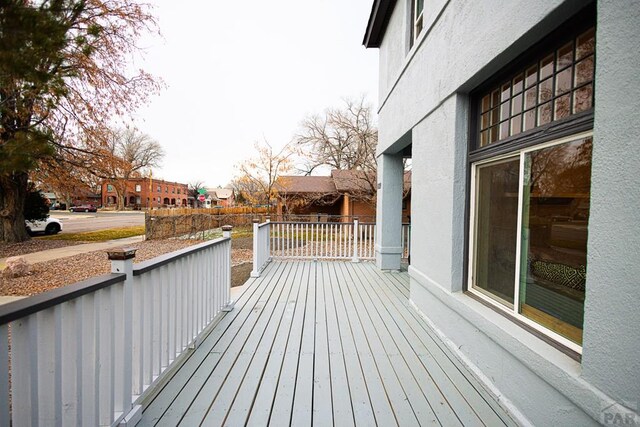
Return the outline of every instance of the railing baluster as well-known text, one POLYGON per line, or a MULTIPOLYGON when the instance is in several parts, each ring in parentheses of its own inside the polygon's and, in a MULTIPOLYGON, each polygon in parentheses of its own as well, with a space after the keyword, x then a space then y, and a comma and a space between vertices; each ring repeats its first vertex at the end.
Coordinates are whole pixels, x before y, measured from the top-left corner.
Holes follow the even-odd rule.
POLYGON ((35 315, 37 326, 37 341, 38 355, 36 375, 37 375, 37 398, 36 402, 38 413, 36 424, 58 423, 61 421, 55 409, 60 406, 59 381, 54 372, 60 373, 60 369, 55 369, 60 367, 61 359, 60 350, 61 344, 60 342, 61 336, 58 332, 60 324, 60 314, 59 307, 55 307, 36 313, 35 315))
POLYGON ((151 274, 143 280, 144 286, 144 296, 141 308, 144 313, 142 340, 144 344, 143 365, 143 391, 151 383, 152 377, 151 371, 152 335, 153 307, 150 303, 152 300, 152 276, 151 274))
POLYGON ((154 283, 155 291, 155 322, 156 328, 154 353, 156 353, 156 357, 154 359, 154 380, 163 370, 163 364, 165 348, 166 324, 166 308, 164 304, 165 298, 165 288, 164 284, 167 276, 169 267, 165 265, 157 269, 158 274, 154 283))
POLYGON ((81 368, 80 362, 81 358, 82 339, 80 326, 81 308, 81 300, 77 299, 62 304, 62 370, 61 374, 62 382, 62 406, 67 409, 62 411, 62 425, 77 425, 81 423, 81 409, 82 407, 80 394, 81 368))
MULTIPOLYGON (((113 396, 114 412, 119 413, 128 412, 128 407, 131 402, 126 402, 126 396, 130 390, 131 386, 125 387, 125 372, 127 368, 125 368, 126 363, 125 358, 129 356, 127 349, 127 345, 125 338, 125 327, 127 327, 124 322, 125 318, 124 307, 124 287, 121 283, 110 288, 112 292, 111 301, 113 312, 113 333, 114 337, 112 341, 113 355, 113 396), (124 388, 128 388, 127 392, 124 388)), ((129 371, 126 375, 130 375, 129 371)))
POLYGON ((5 426, 10 426, 10 407, 9 398, 10 394, 9 375, 9 324, 0 325, 0 425, 5 426))
POLYGON ((170 270, 168 266, 164 269, 164 273, 161 277, 161 309, 162 329, 161 338, 162 342, 161 349, 161 371, 165 369, 169 364, 169 316, 169 280, 170 270))
POLYGON ((98 321, 95 323, 98 331, 98 350, 95 358, 99 358, 98 381, 99 422, 102 426, 110 423, 113 417, 113 395, 111 391, 113 388, 113 354, 112 337, 113 329, 111 299, 111 288, 107 288, 97 292, 98 300, 98 321))
POLYGON ((76 422, 70 422, 64 421, 64 425, 78 424, 81 425, 91 425, 96 423, 94 389, 95 391, 95 375, 94 354, 95 345, 94 324, 94 306, 93 302, 94 298, 94 294, 88 294, 79 298, 75 304, 75 318, 73 326, 75 330, 75 334, 68 334, 76 340, 75 355, 76 355, 75 366, 70 366, 76 373, 75 395, 76 399, 76 422))

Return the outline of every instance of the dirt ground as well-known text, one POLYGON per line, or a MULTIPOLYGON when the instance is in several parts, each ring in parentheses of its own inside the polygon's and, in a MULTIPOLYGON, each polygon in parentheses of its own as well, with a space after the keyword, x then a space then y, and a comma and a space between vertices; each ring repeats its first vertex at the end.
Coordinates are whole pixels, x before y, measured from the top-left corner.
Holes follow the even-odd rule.
POLYGON ((252 249, 253 239, 251 236, 232 239, 232 260, 231 287, 240 286, 244 284, 249 278, 253 267, 252 260, 252 249), (246 257, 248 254, 248 259, 245 258, 241 263, 238 256, 234 257, 234 253, 243 253, 246 257))
MULTIPOLYGON (((103 274, 107 274, 110 270, 110 264, 104 251, 96 251, 70 257, 33 264, 29 275, 16 278, 7 278, 0 276, 0 295, 26 296, 33 295, 103 274)), ((245 283, 249 276, 252 269, 252 237, 232 238, 232 281, 231 286, 239 286, 245 283)), ((138 250, 136 254, 135 262, 140 262, 202 242, 198 240, 186 240, 166 239, 140 242, 134 245, 138 250)), ((68 242, 49 240, 32 239, 24 243, 0 246, 0 257, 15 256, 69 245, 68 242)))

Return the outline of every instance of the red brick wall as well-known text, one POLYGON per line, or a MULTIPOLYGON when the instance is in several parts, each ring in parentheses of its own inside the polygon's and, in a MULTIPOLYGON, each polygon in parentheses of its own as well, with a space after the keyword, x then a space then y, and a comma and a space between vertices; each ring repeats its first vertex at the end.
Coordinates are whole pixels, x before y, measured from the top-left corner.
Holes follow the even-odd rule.
MULTIPOLYGON (((125 207, 138 207, 142 208, 153 207, 178 206, 186 206, 188 202, 188 186, 185 184, 161 180, 137 178, 128 181, 125 196, 125 207)), ((102 204, 106 207, 114 207, 118 204, 115 202, 116 192, 113 187, 109 192, 110 182, 102 182, 102 204)))

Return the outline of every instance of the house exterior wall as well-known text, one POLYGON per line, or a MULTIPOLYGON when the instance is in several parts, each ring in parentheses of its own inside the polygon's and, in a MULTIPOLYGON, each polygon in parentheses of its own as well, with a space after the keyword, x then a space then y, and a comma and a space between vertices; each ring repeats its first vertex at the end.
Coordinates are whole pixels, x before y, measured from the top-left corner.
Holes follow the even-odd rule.
POLYGON ((587 3, 582 1, 541 0, 537 1, 493 1, 473 2, 458 0, 425 3, 426 27, 412 48, 408 49, 408 0, 397 1, 380 47, 379 155, 398 153, 410 131, 412 147, 412 186, 411 299, 451 349, 524 425, 590 425, 602 422, 605 411, 630 412, 640 422, 640 323, 636 314, 640 299, 637 289, 640 247, 639 222, 640 188, 637 184, 640 157, 635 146, 640 138, 640 126, 637 119, 640 108, 640 31, 640 7, 638 2, 609 0, 597 2, 596 87, 588 256, 582 361, 577 361, 463 292, 467 237, 465 211, 469 196, 467 163, 469 118, 469 92, 528 49, 587 3))
MULTIPOLYGON (((359 217, 360 221, 373 222, 375 221, 376 210, 375 207, 365 202, 351 198, 347 193, 342 197, 341 210, 340 215, 347 217, 359 217)), ((345 218, 345 221, 350 221, 350 218, 345 218)))
MULTIPOLYGON (((151 193, 150 190, 150 181, 146 178, 135 178, 127 181, 127 188, 124 196, 126 200, 125 206, 130 207, 136 206, 140 208, 157 207, 165 207, 168 205, 182 206, 186 207, 188 204, 188 185, 184 184, 153 179, 151 183, 151 193), (175 203, 171 202, 175 199, 175 203), (139 197, 140 202, 137 201, 139 197)), ((106 181, 102 183, 102 203, 104 207, 115 206, 114 200, 118 195, 110 182, 106 181)))

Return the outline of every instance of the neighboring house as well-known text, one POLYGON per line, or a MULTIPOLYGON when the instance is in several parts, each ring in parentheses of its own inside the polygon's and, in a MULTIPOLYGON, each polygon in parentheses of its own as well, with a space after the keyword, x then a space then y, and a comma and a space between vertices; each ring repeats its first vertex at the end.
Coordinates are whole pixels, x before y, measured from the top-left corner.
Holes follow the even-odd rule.
POLYGON ((524 1, 445 1, 375 0, 363 44, 380 49, 380 90, 376 261, 381 269, 400 269, 400 234, 403 157, 412 157, 411 299, 457 356, 524 425, 590 425, 606 421, 603 410, 631 413, 637 424, 640 389, 639 253, 640 159, 636 145, 640 139, 640 2, 627 0, 585 1, 556 0, 524 1))
MULTIPOLYGON (((304 215, 313 214, 356 216, 372 221, 376 214, 375 205, 376 182, 375 177, 358 170, 332 170, 330 176, 282 176, 278 181, 278 214, 287 213, 304 215)), ((402 204, 403 218, 407 221, 410 214, 410 172, 405 172, 406 182, 402 204)))
POLYGON ((219 201, 220 200, 216 197, 215 192, 208 190, 207 191, 204 195, 205 199, 202 201, 198 200, 197 205, 204 208, 209 208, 213 207, 218 206, 219 201))
POLYGON ((277 209, 278 215, 285 214, 295 214, 304 215, 317 214, 337 216, 342 214, 341 195, 337 192, 335 184, 331 176, 281 176, 276 186, 278 192, 277 203, 277 209))
POLYGON ((226 208, 235 206, 235 194, 233 189, 223 188, 206 188, 207 194, 211 201, 210 206, 220 206, 226 208))
MULTIPOLYGON (((155 179, 143 178, 132 178, 128 180, 126 190, 124 196, 124 207, 137 208, 180 207, 187 207, 189 204, 188 185, 184 184, 155 179)), ((114 185, 107 181, 102 182, 102 202, 104 207, 115 207, 117 204, 117 194, 114 185)))

